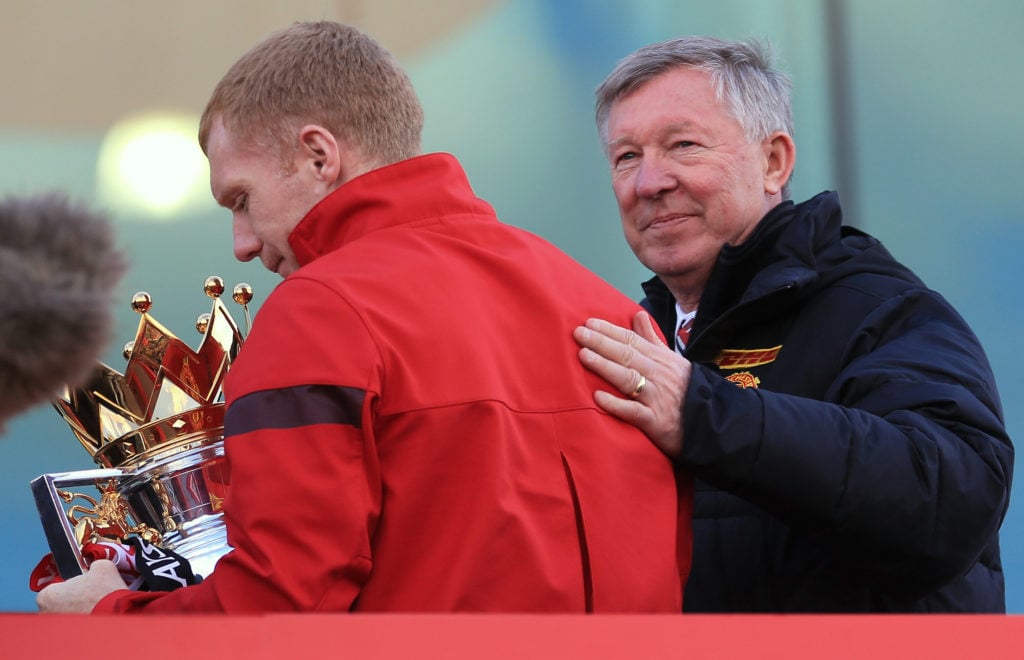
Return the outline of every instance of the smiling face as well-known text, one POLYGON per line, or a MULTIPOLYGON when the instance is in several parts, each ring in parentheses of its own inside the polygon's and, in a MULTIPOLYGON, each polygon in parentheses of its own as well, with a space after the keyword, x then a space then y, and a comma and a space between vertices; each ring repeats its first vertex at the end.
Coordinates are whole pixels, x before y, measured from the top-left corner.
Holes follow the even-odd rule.
MULTIPOLYGON (((741 127, 717 98, 708 73, 693 68, 675 67, 655 77, 613 103, 608 118, 606 151, 611 166, 613 190, 618 201, 625 237, 640 261, 662 278, 684 308, 696 305, 722 245, 743 242, 766 212, 781 201, 781 178, 774 152, 778 133, 759 142, 748 142, 741 127)), ((788 136, 782 136, 788 147, 793 145, 788 136)))
POLYGON ((211 190, 218 203, 232 212, 234 253, 239 261, 248 261, 258 257, 267 269, 286 277, 300 266, 287 239, 292 231, 314 205, 331 190, 315 176, 311 176, 307 160, 302 150, 296 150, 294 159, 286 161, 272 152, 240 139, 228 131, 219 119, 213 123, 207 142, 206 149, 210 165, 211 190))

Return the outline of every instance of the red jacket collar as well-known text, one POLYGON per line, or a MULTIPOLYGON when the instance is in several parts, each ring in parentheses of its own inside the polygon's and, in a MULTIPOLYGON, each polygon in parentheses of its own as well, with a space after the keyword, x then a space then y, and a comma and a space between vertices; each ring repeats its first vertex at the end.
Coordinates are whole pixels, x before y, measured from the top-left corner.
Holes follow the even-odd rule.
POLYGON ((370 171, 347 182, 328 195, 311 209, 290 235, 289 242, 300 265, 304 265, 344 244, 377 230, 437 217, 470 213, 494 215, 493 207, 474 195, 464 171, 456 159, 450 154, 438 153, 420 156, 370 171))

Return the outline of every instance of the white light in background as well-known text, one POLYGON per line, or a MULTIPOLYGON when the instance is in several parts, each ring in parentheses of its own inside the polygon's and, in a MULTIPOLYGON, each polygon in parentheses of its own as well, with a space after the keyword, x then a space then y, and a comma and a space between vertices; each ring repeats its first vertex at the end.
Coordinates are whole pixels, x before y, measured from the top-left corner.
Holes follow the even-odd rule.
POLYGON ((98 197, 101 201, 127 218, 150 219, 172 219, 177 214, 211 203, 208 180, 208 163, 197 143, 198 118, 192 115, 168 113, 152 113, 121 119, 109 129, 101 145, 97 168, 98 197))

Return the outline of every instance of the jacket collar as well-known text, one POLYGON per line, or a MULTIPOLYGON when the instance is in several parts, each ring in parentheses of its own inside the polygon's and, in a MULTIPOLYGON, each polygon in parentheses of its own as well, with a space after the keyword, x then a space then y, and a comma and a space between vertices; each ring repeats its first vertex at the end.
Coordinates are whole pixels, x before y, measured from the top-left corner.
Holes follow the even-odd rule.
POLYGON ((464 170, 451 154, 437 153, 417 157, 372 170, 345 183, 328 195, 310 210, 289 236, 289 242, 301 266, 371 232, 406 224, 413 224, 443 216, 470 214, 495 215, 492 206, 474 195, 464 170))
MULTIPOLYGON (((721 250, 700 302, 693 332, 695 338, 722 313, 738 304, 744 304, 783 290, 798 291, 814 283, 828 266, 820 262, 820 248, 840 236, 841 218, 838 196, 835 192, 826 191, 800 204, 787 201, 776 206, 765 215, 745 242, 738 245, 726 245, 721 250)), ((652 314, 668 338, 673 330, 675 301, 667 287, 657 276, 643 283, 646 298, 643 304, 652 314)))

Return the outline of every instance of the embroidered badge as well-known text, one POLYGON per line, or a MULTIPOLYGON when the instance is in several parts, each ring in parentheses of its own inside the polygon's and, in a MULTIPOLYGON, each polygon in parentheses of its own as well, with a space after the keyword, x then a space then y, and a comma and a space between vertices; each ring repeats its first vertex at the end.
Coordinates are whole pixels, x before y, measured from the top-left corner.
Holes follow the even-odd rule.
POLYGON ((775 361, 781 350, 782 344, 771 348, 742 350, 738 349, 723 349, 716 359, 715 364, 721 369, 748 369, 775 361))
POLYGON ((749 388, 757 389, 761 380, 748 371, 739 372, 733 373, 726 377, 725 380, 729 381, 744 389, 749 388))

